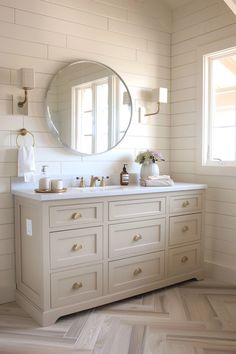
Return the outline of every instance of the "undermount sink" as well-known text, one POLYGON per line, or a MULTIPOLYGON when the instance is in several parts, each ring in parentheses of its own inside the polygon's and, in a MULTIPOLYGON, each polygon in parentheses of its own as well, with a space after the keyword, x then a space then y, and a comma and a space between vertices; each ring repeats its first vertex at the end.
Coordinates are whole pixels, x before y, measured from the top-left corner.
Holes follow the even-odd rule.
POLYGON ((127 188, 127 186, 115 185, 106 185, 108 186, 100 187, 101 186, 93 187, 82 187, 84 188, 78 187, 72 187, 68 189, 72 190, 76 190, 78 192, 96 192, 103 191, 103 192, 107 190, 107 191, 112 190, 120 190, 126 188, 127 188))

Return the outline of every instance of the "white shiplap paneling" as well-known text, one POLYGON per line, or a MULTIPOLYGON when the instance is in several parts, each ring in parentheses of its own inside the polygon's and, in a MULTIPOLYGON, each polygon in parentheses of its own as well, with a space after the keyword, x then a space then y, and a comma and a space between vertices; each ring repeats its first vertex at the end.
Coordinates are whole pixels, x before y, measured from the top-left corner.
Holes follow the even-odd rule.
POLYGON ((174 11, 173 16, 172 59, 172 80, 171 84, 172 110, 171 122, 172 126, 171 159, 171 169, 173 177, 178 180, 207 183, 209 187, 207 192, 206 211, 206 232, 205 257, 206 261, 223 269, 230 268, 231 272, 236 269, 236 187, 236 178, 232 177, 199 175, 195 173, 196 161, 196 148, 198 119, 202 119, 198 116, 197 98, 198 60, 197 53, 199 47, 208 45, 215 41, 235 35, 236 27, 236 17, 229 9, 224 2, 216 0, 200 0, 191 2, 184 7, 178 8, 174 11))
POLYGON ((123 162, 129 162, 129 172, 138 172, 139 166, 133 162, 137 151, 148 148, 161 149, 167 160, 161 166, 162 173, 169 173, 169 156, 170 126, 169 105, 163 109, 159 122, 155 117, 138 123, 137 112, 140 101, 138 91, 162 86, 170 88, 170 51, 171 11, 158 0, 136 1, 117 0, 101 1, 67 0, 0 0, 0 170, 0 302, 13 300, 15 283, 14 275, 13 218, 13 207, 10 195, 10 178, 16 176, 17 170, 16 132, 24 126, 34 133, 36 144, 36 166, 39 173, 42 164, 46 162, 52 175, 69 174, 80 175, 82 171, 87 174, 119 175, 123 162), (49 83, 55 73, 68 63, 80 59, 88 59, 100 61, 114 68, 125 80, 132 91, 135 112, 134 121, 127 136, 113 152, 101 155, 97 158, 89 157, 82 160, 79 156, 73 155, 62 148, 49 132, 46 123, 44 107, 44 97, 49 83), (22 90, 19 89, 18 70, 23 67, 33 67, 36 75, 36 88, 29 93, 29 117, 13 116, 11 95, 22 95, 22 90))

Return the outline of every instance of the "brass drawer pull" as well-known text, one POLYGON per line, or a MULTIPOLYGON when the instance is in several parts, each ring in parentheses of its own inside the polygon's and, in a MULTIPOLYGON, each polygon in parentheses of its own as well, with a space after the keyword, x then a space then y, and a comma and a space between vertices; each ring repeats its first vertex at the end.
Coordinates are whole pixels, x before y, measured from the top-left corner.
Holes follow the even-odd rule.
POLYGON ((187 256, 183 256, 181 260, 182 263, 186 263, 189 259, 187 256))
POLYGON ((133 241, 138 241, 142 239, 142 236, 140 234, 136 234, 135 236, 134 234, 133 241))
POLYGON ((189 227, 187 225, 182 228, 182 232, 184 233, 188 231, 189 231, 189 227))
POLYGON ((78 251, 82 249, 82 245, 80 244, 74 244, 72 247, 72 251, 78 251))
POLYGON ((182 207, 184 208, 190 205, 189 201, 188 200, 184 202, 183 201, 182 207))
POLYGON ((138 268, 134 270, 133 275, 136 276, 142 273, 142 269, 140 268, 138 268))
POLYGON ((75 220, 76 220, 82 217, 82 214, 78 212, 76 212, 72 214, 72 219, 75 220))
POLYGON ((77 290, 83 287, 83 286, 82 282, 78 283, 79 282, 76 282, 72 285, 72 289, 77 290))

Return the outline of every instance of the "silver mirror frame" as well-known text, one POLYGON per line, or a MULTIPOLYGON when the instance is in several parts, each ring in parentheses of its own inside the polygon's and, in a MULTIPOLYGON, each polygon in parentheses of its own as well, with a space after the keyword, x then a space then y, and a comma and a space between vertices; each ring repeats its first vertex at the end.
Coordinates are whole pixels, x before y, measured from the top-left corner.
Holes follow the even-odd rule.
POLYGON ((56 72, 52 79, 51 79, 46 92, 45 97, 45 107, 47 122, 49 129, 52 134, 60 144, 61 145, 72 153, 81 156, 94 156, 102 154, 110 151, 117 147, 125 137, 129 128, 131 124, 133 112, 133 107, 132 98, 129 90, 127 85, 119 74, 109 66, 97 61, 89 60, 85 59, 81 59, 81 60, 76 61, 69 64, 63 67, 63 68, 56 72), (89 154, 83 153, 71 148, 70 146, 66 144, 61 141, 60 134, 54 124, 51 118, 51 116, 49 108, 47 101, 48 92, 49 92, 51 85, 56 76, 56 75, 60 74, 63 70, 69 67, 80 63, 88 63, 97 64, 113 72, 121 81, 126 89, 129 96, 130 102, 130 116, 129 123, 121 139, 113 146, 109 149, 101 152, 89 154))

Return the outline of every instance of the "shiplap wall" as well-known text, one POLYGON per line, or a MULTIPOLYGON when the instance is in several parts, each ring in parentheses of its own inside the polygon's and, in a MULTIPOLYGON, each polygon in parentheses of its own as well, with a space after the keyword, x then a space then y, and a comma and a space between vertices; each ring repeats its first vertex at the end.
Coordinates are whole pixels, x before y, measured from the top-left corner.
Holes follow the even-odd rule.
POLYGON ((208 263, 211 274, 224 280, 228 279, 232 281, 233 277, 235 283, 236 261, 236 177, 200 175, 195 173, 196 163, 196 150, 198 142, 197 131, 198 122, 201 118, 197 112, 199 108, 197 96, 198 49, 215 41, 225 39, 236 34, 236 17, 222 0, 199 0, 193 1, 183 7, 176 9, 173 14, 172 61, 172 77, 171 98, 172 102, 171 131, 171 173, 176 180, 208 183, 206 206, 206 230, 205 259, 208 263))
POLYGON ((164 106, 158 120, 153 117, 138 123, 137 111, 139 104, 145 104, 146 95, 144 91, 161 86, 170 87, 170 48, 171 12, 157 0, 41 0, 0 0, 0 302, 13 300, 14 296, 15 279, 14 270, 14 248, 13 203, 10 191, 10 178, 16 176, 17 164, 16 133, 18 129, 25 127, 34 133, 36 144, 36 152, 37 172, 45 162, 49 167, 49 174, 64 175, 119 175, 123 162, 129 162, 129 171, 138 171, 138 166, 132 162, 138 150, 149 148, 161 149, 167 161, 160 167, 164 173, 169 171, 169 156, 170 118, 168 105, 164 106), (68 63, 79 59, 90 59, 99 61, 115 69, 124 79, 130 88, 134 102, 134 117, 127 136, 118 148, 109 153, 82 159, 69 153, 60 147, 48 131, 44 114, 43 101, 47 86, 55 72, 68 63), (29 93, 29 116, 12 115, 12 94, 18 96, 23 93, 17 87, 18 80, 17 70, 23 67, 33 67, 36 73, 36 88, 29 93))

